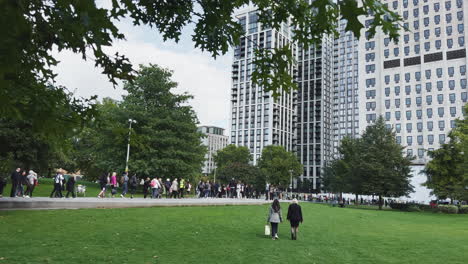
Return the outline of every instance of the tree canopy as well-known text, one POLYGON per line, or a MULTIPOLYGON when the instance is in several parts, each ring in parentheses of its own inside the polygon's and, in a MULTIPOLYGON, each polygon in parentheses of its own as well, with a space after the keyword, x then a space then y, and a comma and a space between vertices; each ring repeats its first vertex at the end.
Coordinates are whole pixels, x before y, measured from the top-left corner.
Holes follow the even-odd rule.
POLYGON ((298 176, 302 173, 302 164, 299 162, 297 157, 294 153, 286 151, 286 149, 281 146, 270 145, 263 148, 261 157, 258 162, 258 166, 261 170, 264 175, 266 182, 276 185, 284 186, 288 186, 290 181, 290 177, 296 178, 298 176))
POLYGON ((431 189, 433 194, 442 199, 449 198, 453 201, 455 199, 468 200, 468 125, 468 104, 465 105, 464 118, 456 121, 456 126, 449 134, 449 142, 441 145, 441 147, 433 151, 429 151, 428 153, 432 160, 427 163, 423 172, 427 175, 427 180, 424 185, 431 189))
POLYGON ((136 173, 140 176, 163 177, 171 178, 176 177, 192 178, 196 174, 200 173, 206 149, 201 143, 202 134, 197 131, 197 125, 198 121, 192 108, 186 104, 190 96, 186 94, 178 95, 171 91, 178 85, 170 79, 173 73, 156 65, 142 66, 134 82, 125 84, 124 88, 128 93, 121 102, 108 99, 98 106, 98 118, 82 131, 77 140, 77 148, 80 154, 76 159, 82 163, 80 169, 86 170, 86 168, 96 176, 96 171, 124 170, 125 166, 126 147, 129 133, 129 118, 137 121, 133 124, 131 134, 131 151, 129 165, 130 173, 136 173))
MULTIPOLYGON (((52 88, 49 84, 53 83, 56 75, 51 68, 59 64, 53 52, 67 50, 81 55, 84 60, 91 60, 115 84, 120 80, 134 81, 137 73, 128 58, 119 53, 109 54, 105 49, 111 47, 116 40, 124 40, 125 36, 117 26, 116 21, 127 18, 136 26, 141 25, 150 26, 166 40, 179 41, 183 27, 193 27, 192 38, 194 46, 209 53, 215 58, 237 45, 244 30, 233 15, 237 9, 249 4, 256 6, 259 12, 259 22, 268 27, 279 30, 284 22, 290 22, 293 31, 292 40, 298 44, 307 47, 319 43, 324 35, 338 35, 337 22, 341 19, 347 21, 346 30, 359 37, 364 26, 359 17, 370 13, 374 15, 367 30, 371 38, 379 27, 395 41, 399 31, 400 17, 378 0, 345 0, 336 2, 328 0, 285 0, 281 1, 259 0, 214 1, 206 0, 142 1, 114 0, 108 5, 98 6, 94 0, 73 1, 69 0, 6 0, 0 2, 0 21, 2 25, 0 43, 0 115, 33 120, 53 121, 47 113, 60 111, 57 106, 68 104, 78 112, 83 112, 88 102, 78 101, 63 95, 66 91, 65 87, 52 88), (32 106, 36 107, 41 111, 30 111, 32 106)), ((257 50, 258 56, 254 62, 253 83, 263 85, 264 91, 273 91, 277 96, 280 89, 287 90, 295 88, 294 80, 287 74, 292 66, 291 47, 287 45, 269 50, 257 50)))
POLYGON ((379 117, 375 123, 367 127, 361 138, 347 138, 343 139, 339 148, 339 157, 328 165, 325 169, 324 181, 325 189, 334 192, 347 192, 356 194, 379 195, 380 204, 380 209, 382 205, 382 197, 396 197, 405 196, 413 191, 413 187, 410 183, 411 173, 410 165, 413 158, 403 154, 404 147, 397 144, 394 132, 390 129, 386 127, 383 118, 379 117))

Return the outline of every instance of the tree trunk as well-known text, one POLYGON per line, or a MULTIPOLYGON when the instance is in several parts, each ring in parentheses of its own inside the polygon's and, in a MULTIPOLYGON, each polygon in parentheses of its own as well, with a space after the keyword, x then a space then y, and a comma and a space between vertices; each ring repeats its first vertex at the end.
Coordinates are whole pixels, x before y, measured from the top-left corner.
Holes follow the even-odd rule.
POLYGON ((358 205, 359 203, 358 194, 355 194, 355 205, 358 205))
POLYGON ((383 205, 382 201, 382 197, 383 196, 379 195, 379 210, 382 210, 382 203, 383 205))

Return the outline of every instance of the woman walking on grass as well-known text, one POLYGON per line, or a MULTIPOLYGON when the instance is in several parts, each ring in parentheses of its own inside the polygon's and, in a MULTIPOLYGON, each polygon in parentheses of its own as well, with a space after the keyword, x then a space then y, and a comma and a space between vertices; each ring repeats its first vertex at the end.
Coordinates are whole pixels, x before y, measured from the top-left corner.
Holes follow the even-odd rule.
POLYGON ((268 224, 269 222, 271 226, 271 232, 272 240, 276 240, 279 238, 278 235, 278 224, 282 222, 282 217, 280 205, 278 199, 275 199, 272 204, 272 205, 269 209, 269 214, 267 220, 268 224))
POLYGON ((290 221, 291 229, 291 239, 293 240, 297 240, 297 233, 299 225, 299 222, 303 222, 302 212, 301 208, 298 204, 298 200, 294 198, 288 209, 287 219, 290 221))

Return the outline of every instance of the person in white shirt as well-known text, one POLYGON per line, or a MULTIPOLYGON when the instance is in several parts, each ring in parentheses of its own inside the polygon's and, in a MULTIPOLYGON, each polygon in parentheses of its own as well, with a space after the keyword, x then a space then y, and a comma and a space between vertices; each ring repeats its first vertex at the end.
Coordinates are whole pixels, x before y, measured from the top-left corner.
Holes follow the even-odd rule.
POLYGON ((150 184, 150 185, 152 189, 152 197, 153 199, 157 198, 159 194, 159 190, 161 187, 161 186, 157 178, 155 178, 157 177, 153 178, 150 184))
POLYGON ((55 177, 54 178, 54 188, 51 194, 50 193, 50 198, 57 197, 61 198, 63 197, 62 190, 62 184, 64 179, 63 175, 62 170, 57 170, 57 173, 55 177))
POLYGON ((28 198, 32 197, 33 191, 34 190, 37 179, 37 174, 32 170, 30 170, 27 177, 27 189, 25 193, 25 197, 28 198))

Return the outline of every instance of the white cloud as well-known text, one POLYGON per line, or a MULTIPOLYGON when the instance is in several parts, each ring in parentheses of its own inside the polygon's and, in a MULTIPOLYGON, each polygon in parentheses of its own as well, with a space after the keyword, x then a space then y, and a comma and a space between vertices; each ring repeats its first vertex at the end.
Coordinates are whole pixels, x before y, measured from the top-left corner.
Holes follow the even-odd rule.
MULTIPOLYGON (((230 70, 231 54, 220 57, 215 61, 209 55, 192 48, 188 48, 183 52, 177 51, 166 46, 157 46, 153 43, 141 40, 141 32, 126 34, 128 41, 120 41, 115 43, 110 52, 124 54, 129 58, 133 65, 154 63, 174 71, 173 79, 180 84, 176 92, 188 92, 195 97, 190 103, 196 111, 201 124, 206 125, 215 125, 227 128, 229 114, 230 70)), ((62 52, 57 57, 61 62, 56 68, 58 84, 64 85, 71 90, 75 90, 78 96, 88 97, 97 94, 99 98, 108 97, 120 99, 124 92, 121 84, 115 89, 105 75, 101 74, 101 70, 95 67, 92 61, 83 61, 80 56, 69 52, 62 52)))

